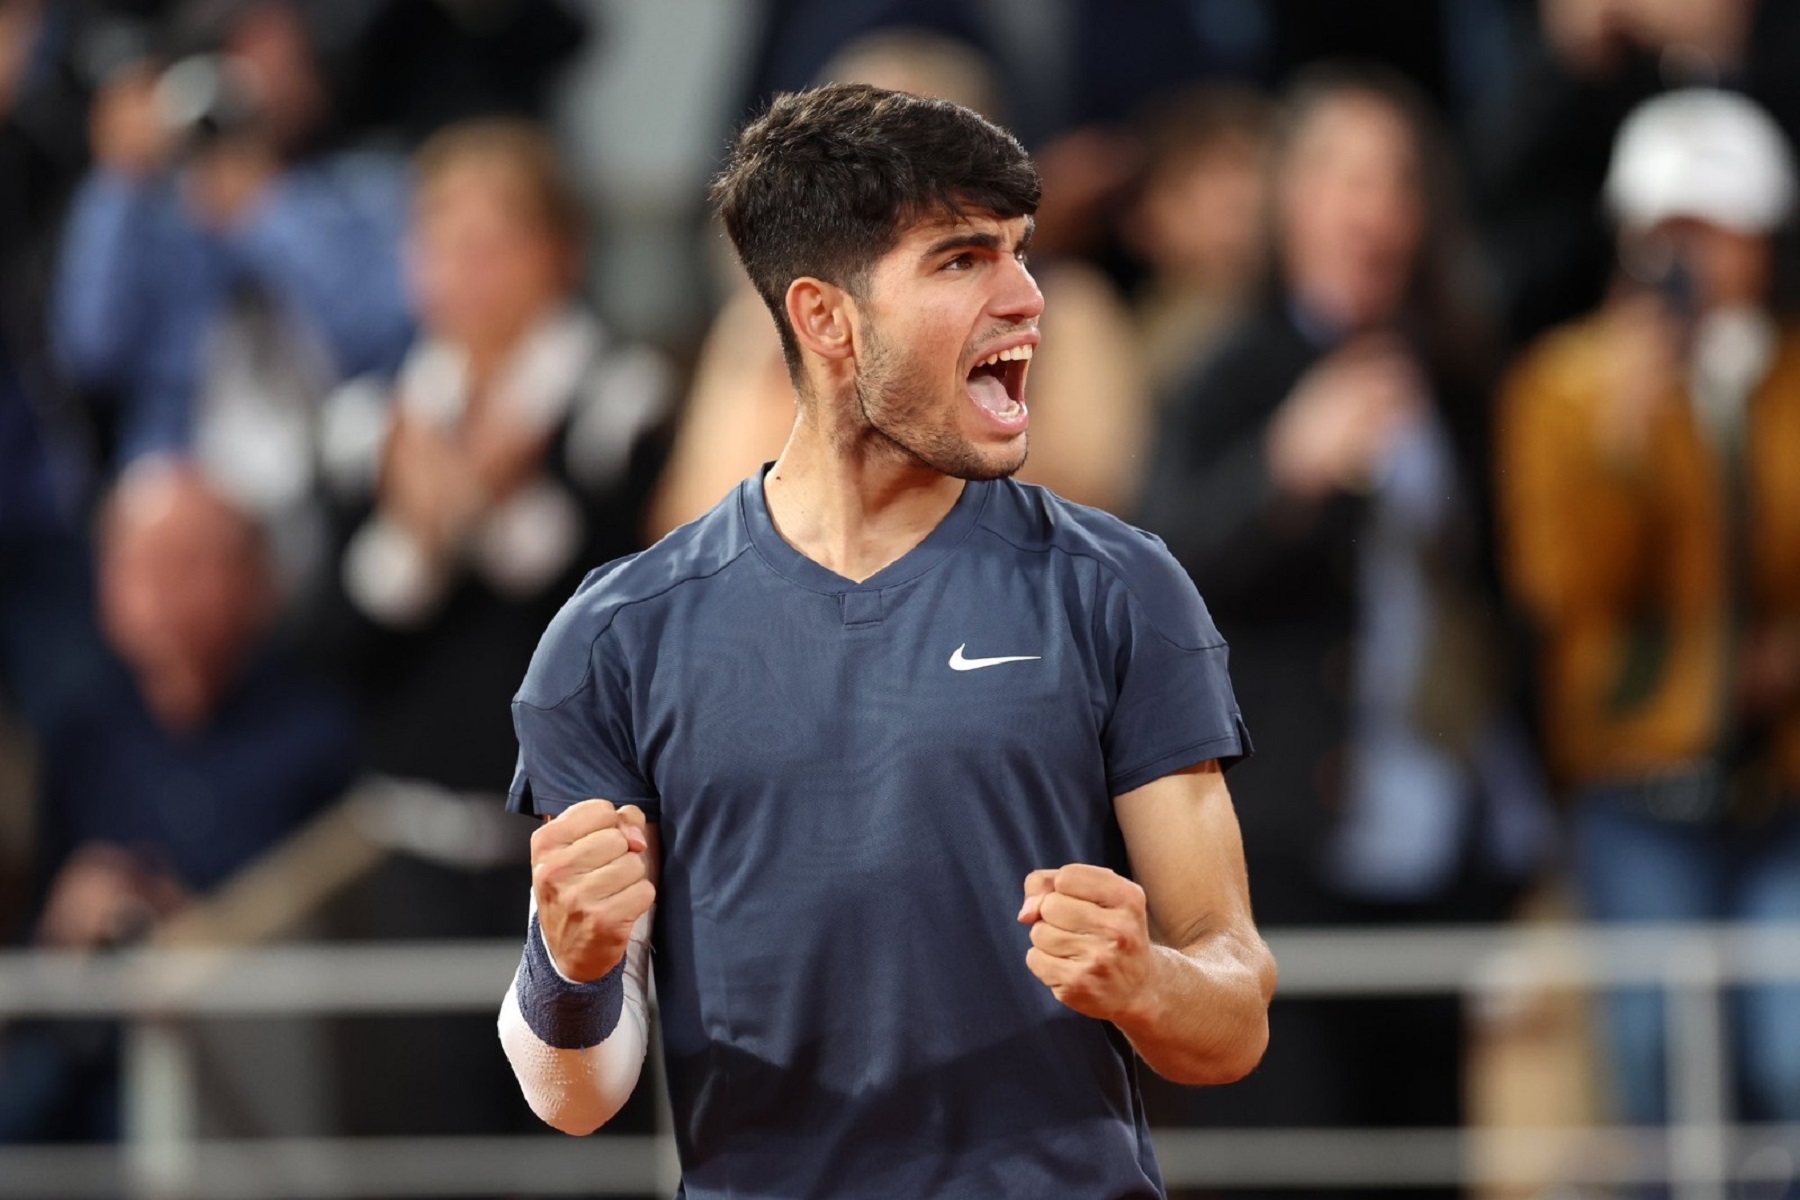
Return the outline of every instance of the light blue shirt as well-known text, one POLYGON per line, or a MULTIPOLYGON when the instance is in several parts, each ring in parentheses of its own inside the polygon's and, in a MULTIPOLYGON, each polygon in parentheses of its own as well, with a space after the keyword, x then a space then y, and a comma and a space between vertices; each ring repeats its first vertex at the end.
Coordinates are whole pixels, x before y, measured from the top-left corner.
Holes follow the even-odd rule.
POLYGON ((122 399, 119 463, 153 452, 179 452, 189 445, 206 339, 238 287, 259 286, 327 348, 339 375, 396 367, 412 335, 399 254, 407 211, 405 174, 398 158, 358 153, 335 156, 285 172, 242 226, 228 234, 201 229, 185 209, 176 176, 141 183, 104 170, 91 174, 77 194, 67 226, 51 316, 54 347, 63 365, 83 387, 113 391, 122 399))

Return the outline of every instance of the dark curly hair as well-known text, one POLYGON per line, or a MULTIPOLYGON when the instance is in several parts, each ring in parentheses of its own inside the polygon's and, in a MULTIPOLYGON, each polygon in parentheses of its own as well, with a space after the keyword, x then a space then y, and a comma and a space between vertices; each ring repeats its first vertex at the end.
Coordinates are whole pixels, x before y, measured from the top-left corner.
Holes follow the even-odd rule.
POLYGON ((790 373, 798 375, 798 345, 785 313, 785 295, 794 278, 815 277, 861 295, 873 264, 891 249, 908 226, 938 214, 957 217, 971 210, 1007 219, 1035 213, 1041 193, 1040 178, 1027 153, 1011 134, 970 110, 952 103, 858 84, 837 84, 779 96, 737 135, 728 163, 712 185, 711 198, 753 285, 776 319, 790 373))

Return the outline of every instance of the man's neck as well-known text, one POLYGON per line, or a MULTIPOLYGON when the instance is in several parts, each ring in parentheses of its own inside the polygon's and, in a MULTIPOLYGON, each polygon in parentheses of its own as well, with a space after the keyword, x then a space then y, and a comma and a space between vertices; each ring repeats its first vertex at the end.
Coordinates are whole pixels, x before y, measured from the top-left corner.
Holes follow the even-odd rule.
POLYGON ((804 409, 784 450, 763 480, 766 505, 777 531, 797 551, 836 574, 860 583, 898 560, 924 540, 956 505, 966 482, 925 467, 870 430, 858 436, 833 436, 813 423, 804 409))

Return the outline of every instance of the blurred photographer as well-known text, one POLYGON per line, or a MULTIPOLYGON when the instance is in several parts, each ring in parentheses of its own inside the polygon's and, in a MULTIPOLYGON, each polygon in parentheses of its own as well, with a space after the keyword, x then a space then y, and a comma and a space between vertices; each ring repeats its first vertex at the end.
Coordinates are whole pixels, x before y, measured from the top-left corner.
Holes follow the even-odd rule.
MULTIPOLYGON (((397 364, 410 332, 400 275, 399 248, 406 206, 403 164, 391 156, 322 149, 331 101, 303 6, 280 0, 254 0, 197 8, 195 43, 206 50, 166 65, 142 60, 116 71, 96 97, 90 131, 95 166, 79 191, 66 230, 52 322, 56 350, 79 385, 117 402, 117 464, 150 452, 189 453, 212 415, 252 398, 262 410, 283 411, 315 399, 334 378, 397 364)), ((282 421, 226 420, 228 426, 257 430, 210 455, 225 464, 257 448, 292 493, 307 481, 290 478, 304 459, 303 444, 282 421)), ((258 509, 276 508, 284 497, 244 496, 258 509)))
POLYGON ((1609 153, 1627 115, 1640 103, 1671 90, 1717 86, 1749 97, 1765 109, 1791 139, 1800 138, 1800 75, 1792 67, 1800 56, 1800 8, 1787 0, 1534 0, 1515 9, 1514 85, 1482 114, 1469 147, 1477 175, 1482 224, 1511 343, 1516 346, 1597 306, 1606 292, 1614 235, 1601 204, 1609 153))
MULTIPOLYGON (((1800 472, 1800 328, 1778 322, 1768 309, 1773 234, 1793 210, 1796 170, 1784 135, 1761 107, 1734 93, 1694 88, 1657 97, 1633 111, 1615 144, 1605 194, 1618 225, 1619 264, 1609 297, 1596 313, 1546 334, 1512 369, 1499 419, 1498 474, 1510 584, 1538 628, 1547 747, 1573 808, 1575 880, 1591 916, 1604 921, 1800 919, 1800 472)), ((1741 1075, 1750 1119, 1800 1119, 1800 990, 1757 986, 1740 993, 1741 1075)), ((1622 1116, 1641 1123, 1666 1120, 1662 1001, 1654 992, 1625 991, 1611 998, 1610 1013, 1622 1116)))

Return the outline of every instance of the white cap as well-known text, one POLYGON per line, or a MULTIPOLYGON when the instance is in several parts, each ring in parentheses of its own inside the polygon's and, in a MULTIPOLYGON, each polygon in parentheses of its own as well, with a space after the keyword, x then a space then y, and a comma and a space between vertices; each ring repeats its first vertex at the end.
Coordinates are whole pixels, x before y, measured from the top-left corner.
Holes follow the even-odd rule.
POLYGON ((1671 218, 1688 217, 1750 235, 1770 232, 1788 217, 1795 199, 1795 173, 1792 155, 1782 131, 1760 106, 1738 94, 1707 87, 1671 92, 1644 102, 1629 114, 1615 142, 1604 195, 1613 214, 1622 224, 1645 229, 1671 218))

